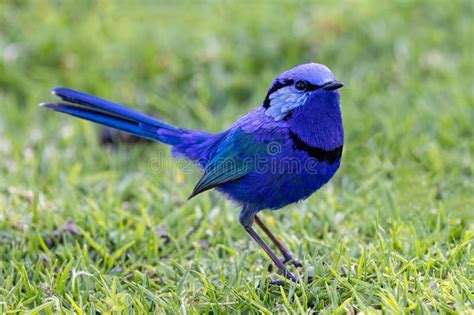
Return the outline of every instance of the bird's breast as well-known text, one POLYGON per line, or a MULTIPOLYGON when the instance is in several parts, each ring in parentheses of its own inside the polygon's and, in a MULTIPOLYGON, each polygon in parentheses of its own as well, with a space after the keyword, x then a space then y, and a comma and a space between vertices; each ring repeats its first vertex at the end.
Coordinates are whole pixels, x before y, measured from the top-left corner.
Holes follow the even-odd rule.
POLYGON ((255 171, 235 181, 227 183, 217 189, 225 193, 232 199, 238 202, 256 204, 261 209, 277 209, 306 198, 330 180, 339 167, 340 163, 340 158, 331 162, 327 161, 320 162, 315 158, 311 157, 303 150, 296 150, 292 152, 287 151, 269 158, 262 159, 258 164, 255 171))

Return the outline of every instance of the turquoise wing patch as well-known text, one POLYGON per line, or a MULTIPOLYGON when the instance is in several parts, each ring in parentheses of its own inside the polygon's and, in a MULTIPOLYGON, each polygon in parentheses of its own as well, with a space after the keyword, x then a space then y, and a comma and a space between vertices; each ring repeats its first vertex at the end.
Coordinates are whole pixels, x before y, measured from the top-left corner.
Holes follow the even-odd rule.
POLYGON ((230 133, 228 137, 220 144, 216 154, 209 162, 205 170, 203 175, 196 185, 188 199, 192 198, 198 194, 210 189, 214 188, 224 183, 236 180, 250 173, 255 170, 257 158, 265 155, 267 146, 266 143, 258 142, 253 135, 245 133, 240 128, 230 133))

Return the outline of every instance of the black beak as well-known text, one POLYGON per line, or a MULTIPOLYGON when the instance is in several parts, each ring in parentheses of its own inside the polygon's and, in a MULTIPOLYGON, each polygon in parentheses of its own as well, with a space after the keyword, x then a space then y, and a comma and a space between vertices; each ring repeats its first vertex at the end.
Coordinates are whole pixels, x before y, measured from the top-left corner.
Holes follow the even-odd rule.
POLYGON ((326 84, 322 87, 325 90, 336 90, 344 86, 345 85, 341 82, 336 80, 331 82, 330 82, 326 84))

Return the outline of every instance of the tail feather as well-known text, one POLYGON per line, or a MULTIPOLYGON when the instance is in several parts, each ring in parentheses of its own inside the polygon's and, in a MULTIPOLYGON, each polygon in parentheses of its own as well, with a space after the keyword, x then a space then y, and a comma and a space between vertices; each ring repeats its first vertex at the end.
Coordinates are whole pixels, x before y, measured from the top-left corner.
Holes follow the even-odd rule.
POLYGON ((158 141, 162 140, 158 136, 156 132, 154 133, 150 131, 142 129, 139 124, 132 121, 97 112, 90 111, 79 107, 63 103, 53 104, 46 103, 42 103, 41 106, 60 112, 108 126, 130 133, 134 135, 152 140, 158 141))
POLYGON ((149 124, 160 128, 164 128, 177 131, 178 128, 163 122, 144 114, 129 108, 120 104, 114 103, 104 99, 74 90, 60 87, 52 90, 52 93, 67 102, 74 104, 81 105, 96 111, 101 111, 121 117, 126 119, 149 124))
POLYGON ((40 106, 98 123, 118 129, 132 134, 141 137, 170 144, 175 144, 184 130, 173 126, 119 104, 80 92, 65 88, 56 88, 51 92, 59 97, 65 102, 53 103, 42 103, 40 106), (159 130, 166 130, 166 133, 160 134, 159 130))
POLYGON ((177 157, 184 157, 194 161, 198 161, 201 166, 205 166, 210 155, 226 133, 210 134, 206 132, 189 130, 190 129, 178 128, 149 116, 116 103, 77 91, 65 88, 55 88, 51 92, 63 100, 56 103, 42 103, 40 106, 114 128, 127 132, 140 137, 165 143, 171 145, 173 155, 177 157))

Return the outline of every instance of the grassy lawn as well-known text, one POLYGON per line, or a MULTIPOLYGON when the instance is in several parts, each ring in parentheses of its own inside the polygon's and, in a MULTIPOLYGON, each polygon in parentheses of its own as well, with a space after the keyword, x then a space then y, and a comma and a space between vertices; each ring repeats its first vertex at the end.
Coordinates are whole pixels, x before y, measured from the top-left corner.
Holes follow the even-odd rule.
POLYGON ((265 313, 416 313, 472 313, 474 300, 474 187, 473 183, 474 61, 473 1, 362 1, 292 3, 288 1, 240 4, 228 2, 192 2, 131 5, 118 1, 0 1, 0 312, 9 314, 104 313, 265 313), (50 87, 66 86, 127 104, 179 126, 216 132, 229 127, 238 118, 261 104, 271 81, 278 73, 309 60, 327 64, 345 85, 341 92, 346 139, 341 169, 329 184, 305 201, 274 212, 264 211, 261 217, 306 266, 297 272, 301 279, 311 274, 315 280, 277 287, 269 283, 279 275, 268 271, 270 261, 246 233, 237 220, 239 209, 213 191, 186 201, 200 174, 186 163, 172 160, 166 145, 150 143, 106 147, 98 141, 98 126, 37 107, 38 102, 51 100, 50 87))

